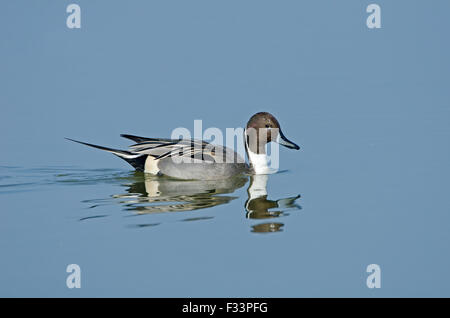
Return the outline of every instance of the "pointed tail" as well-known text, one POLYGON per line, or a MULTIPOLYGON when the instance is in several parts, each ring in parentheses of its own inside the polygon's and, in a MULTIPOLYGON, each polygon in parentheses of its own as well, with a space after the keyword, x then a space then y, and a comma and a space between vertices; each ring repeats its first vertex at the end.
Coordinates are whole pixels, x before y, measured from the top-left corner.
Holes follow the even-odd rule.
POLYGON ((88 146, 106 151, 107 151, 123 159, 133 166, 136 170, 140 171, 144 171, 145 167, 145 161, 147 156, 146 155, 138 154, 128 151, 115 149, 101 146, 87 143, 75 140, 69 138, 65 138, 65 139, 88 146))

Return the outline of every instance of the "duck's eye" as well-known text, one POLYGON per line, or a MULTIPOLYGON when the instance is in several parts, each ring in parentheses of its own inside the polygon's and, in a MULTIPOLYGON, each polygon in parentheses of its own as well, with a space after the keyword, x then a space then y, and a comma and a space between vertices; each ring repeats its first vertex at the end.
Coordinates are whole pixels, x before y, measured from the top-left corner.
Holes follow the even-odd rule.
POLYGON ((268 124, 265 125, 266 128, 270 128, 270 125, 268 124))

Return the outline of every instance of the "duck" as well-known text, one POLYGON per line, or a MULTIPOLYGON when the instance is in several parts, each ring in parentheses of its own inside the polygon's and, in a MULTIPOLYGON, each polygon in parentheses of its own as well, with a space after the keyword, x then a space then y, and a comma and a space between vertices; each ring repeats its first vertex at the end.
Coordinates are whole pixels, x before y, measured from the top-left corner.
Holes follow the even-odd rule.
POLYGON ((211 144, 202 140, 192 139, 183 139, 151 138, 125 134, 120 136, 135 142, 126 150, 121 150, 88 143, 68 138, 65 139, 81 144, 109 152, 125 160, 137 171, 159 176, 165 176, 177 179, 192 180, 211 180, 224 179, 244 174, 252 175, 269 174, 274 172, 269 163, 269 157, 266 152, 266 145, 272 141, 291 149, 300 150, 299 146, 285 137, 282 131, 278 120, 270 112, 258 112, 249 119, 243 133, 245 148, 248 159, 248 164, 238 153, 227 147, 211 144))

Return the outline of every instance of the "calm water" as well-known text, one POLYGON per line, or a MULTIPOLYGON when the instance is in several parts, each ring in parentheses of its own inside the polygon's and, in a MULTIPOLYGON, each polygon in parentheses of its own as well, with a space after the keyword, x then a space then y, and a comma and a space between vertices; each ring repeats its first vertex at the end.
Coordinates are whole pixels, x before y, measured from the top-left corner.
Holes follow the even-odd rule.
POLYGON ((365 25, 367 3, 360 1, 202 1, 77 1, 82 10, 82 29, 70 30, 65 26, 66 4, 49 1, 8 1, 0 4, 0 296, 152 296, 156 297, 257 296, 356 296, 360 297, 401 296, 450 296, 450 195, 450 89, 448 1, 376 1, 382 7, 382 29, 370 31, 365 25), (113 155, 66 141, 65 137, 122 149, 130 145, 118 135, 122 133, 168 138, 175 127, 193 128, 194 119, 203 119, 203 127, 242 127, 256 111, 268 111, 276 115, 287 138, 302 146, 300 152, 280 148, 280 172, 265 178, 244 177, 218 182, 190 182, 143 176, 113 155), (66 266, 77 263, 81 269, 81 289, 66 288, 66 266), (381 289, 366 288, 367 265, 378 264, 381 269, 381 289))

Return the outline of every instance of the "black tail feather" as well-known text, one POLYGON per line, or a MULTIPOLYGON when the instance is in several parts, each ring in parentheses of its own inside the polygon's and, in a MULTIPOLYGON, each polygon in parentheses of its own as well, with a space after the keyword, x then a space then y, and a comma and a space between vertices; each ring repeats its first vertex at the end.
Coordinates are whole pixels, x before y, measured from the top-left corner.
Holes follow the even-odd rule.
POLYGON ((101 146, 87 143, 75 140, 69 138, 65 138, 65 139, 78 143, 95 148, 110 152, 126 161, 131 165, 138 171, 144 171, 145 169, 145 163, 147 156, 148 155, 141 155, 133 153, 129 151, 115 149, 101 146))
POLYGON ((152 138, 136 136, 135 135, 121 134, 120 136, 131 140, 137 143, 139 143, 149 141, 165 141, 169 142, 174 140, 171 139, 163 138, 152 138))
POLYGON ((120 136, 131 140, 137 143, 143 142, 145 141, 149 141, 152 139, 150 138, 142 137, 131 135, 125 134, 121 134, 120 136))
POLYGON ((138 171, 143 172, 145 171, 145 164, 147 157, 147 155, 142 155, 140 156, 132 159, 120 157, 125 160, 138 171))

